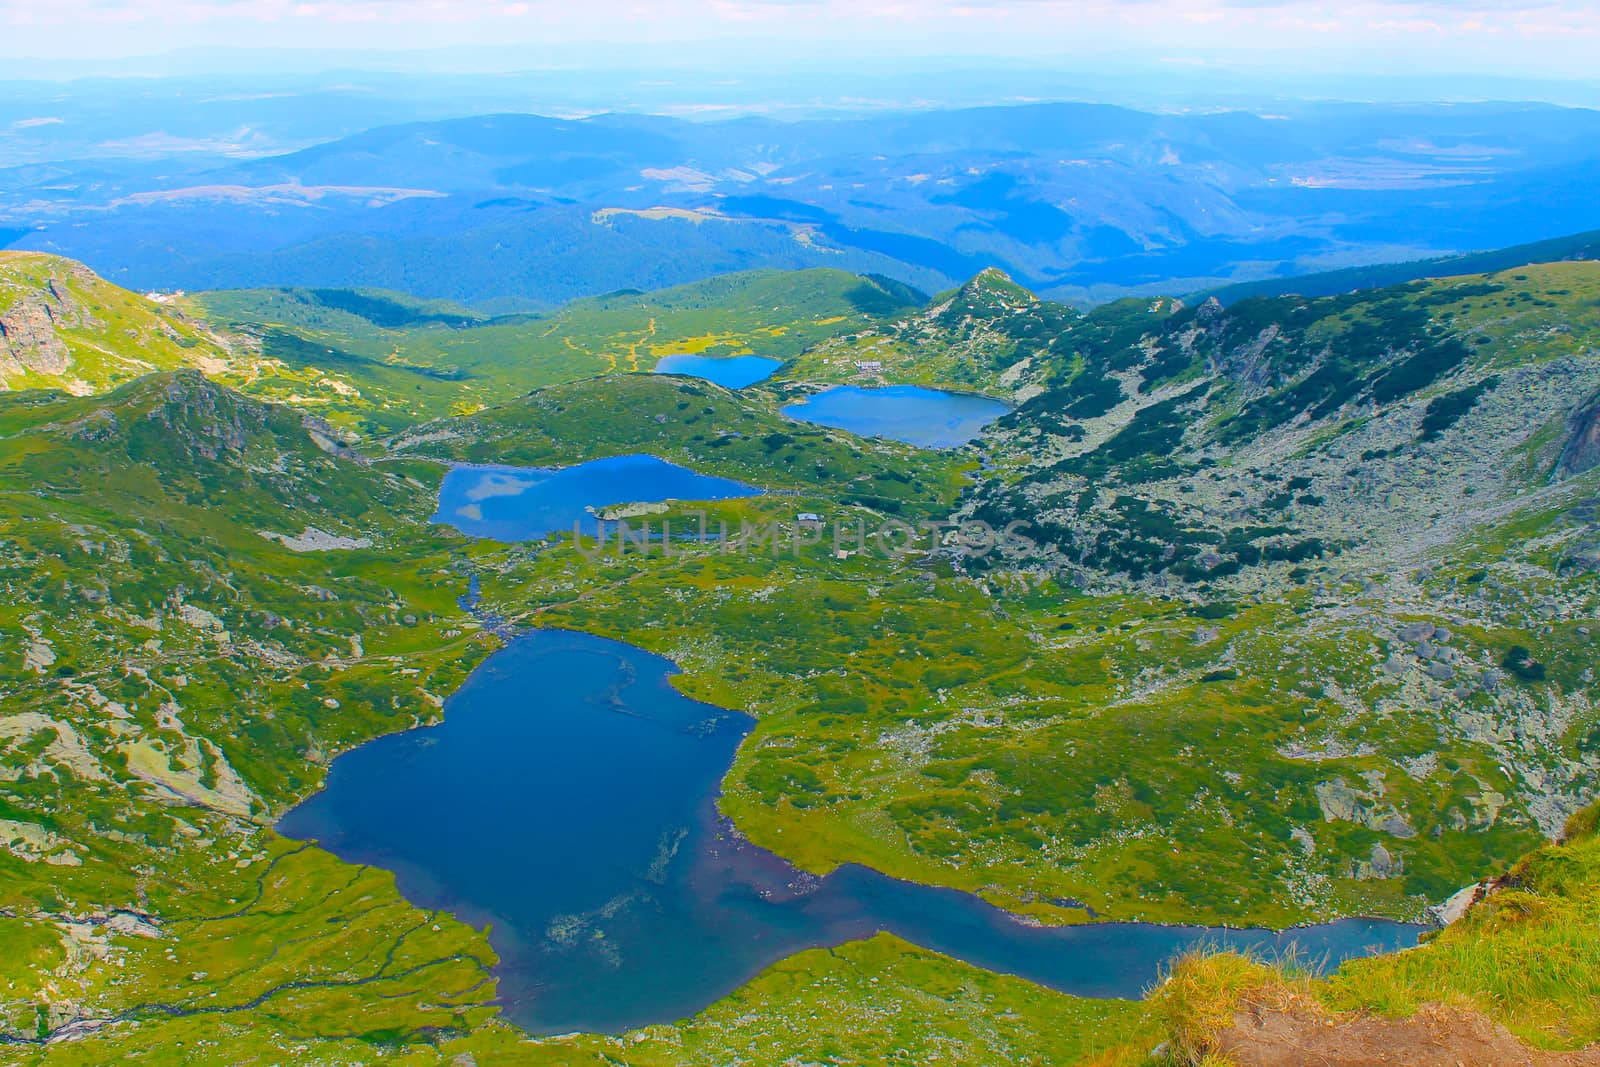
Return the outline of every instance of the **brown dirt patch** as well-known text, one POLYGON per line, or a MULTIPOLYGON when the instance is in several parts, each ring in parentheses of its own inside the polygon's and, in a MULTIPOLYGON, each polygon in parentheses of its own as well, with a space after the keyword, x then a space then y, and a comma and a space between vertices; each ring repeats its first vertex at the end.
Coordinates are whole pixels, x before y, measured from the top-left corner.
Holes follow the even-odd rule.
POLYGON ((1300 1001, 1285 1005, 1253 1007, 1245 1004, 1236 1015, 1232 1026, 1216 1036, 1216 1051, 1240 1067, 1365 1067, 1388 1064, 1410 1067, 1600 1067, 1600 1045, 1566 1053, 1532 1050, 1508 1031, 1480 1014, 1427 1005, 1410 1019, 1396 1020, 1365 1016, 1337 1020, 1300 1001))

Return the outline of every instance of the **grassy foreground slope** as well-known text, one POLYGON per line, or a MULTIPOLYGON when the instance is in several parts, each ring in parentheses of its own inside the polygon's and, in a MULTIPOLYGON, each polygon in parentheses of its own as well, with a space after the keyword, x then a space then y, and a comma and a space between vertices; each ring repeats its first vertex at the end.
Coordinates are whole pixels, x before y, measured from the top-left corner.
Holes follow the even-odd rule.
MULTIPOLYGON (((375 1061, 417 1067, 474 1063, 480 1067, 705 1067, 807 1063, 874 1064, 900 1061, 976 1067, 1005 1064, 1057 1067, 1086 1061, 1133 1034, 1158 1033, 1157 1026, 1136 1002, 1079 1000, 921 950, 890 935, 804 952, 777 964, 728 997, 690 1019, 618 1035, 533 1039, 493 1019, 463 1033, 309 1033, 295 1016, 276 1009, 152 1018, 135 1028, 111 1027, 15 1058, 18 1065, 92 1065, 111 1061, 253 1067, 285 1063, 328 1065, 375 1061)), ((348 997, 341 1007, 353 1012, 357 1002, 348 997)), ((374 988, 361 993, 382 995, 393 992, 374 988)))
POLYGON ((1353 1067, 1387 1058, 1396 1062, 1484 1065, 1507 1063, 1589 1064, 1600 1060, 1600 837, 1595 832, 1600 806, 1574 817, 1561 844, 1542 847, 1485 888, 1486 895, 1463 919, 1411 952, 1349 964, 1331 978, 1309 981, 1288 970, 1230 955, 1198 956, 1181 963, 1150 1004, 1164 1031, 1167 1063, 1247 1065, 1313 1061, 1335 1067, 1353 1067))

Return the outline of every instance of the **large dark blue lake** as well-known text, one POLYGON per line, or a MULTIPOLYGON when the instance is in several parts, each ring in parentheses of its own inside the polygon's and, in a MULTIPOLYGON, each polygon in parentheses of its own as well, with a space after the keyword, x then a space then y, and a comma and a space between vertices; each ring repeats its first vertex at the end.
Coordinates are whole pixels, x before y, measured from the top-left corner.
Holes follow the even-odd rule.
POLYGON ((1095 997, 1139 997, 1171 956, 1202 941, 1274 952, 1295 946, 1306 958, 1336 960, 1414 945, 1419 929, 1382 921, 1352 920, 1281 934, 1124 924, 1045 928, 1027 925, 969 895, 899 882, 863 868, 845 867, 823 879, 809 876, 734 835, 714 807, 720 781, 752 720, 687 698, 673 688, 669 661, 625 644, 573 633, 539 630, 516 639, 485 662, 447 703, 442 724, 377 739, 335 759, 325 789, 287 814, 278 829, 291 838, 316 840, 342 858, 395 871, 402 893, 421 907, 447 909, 476 924, 492 924, 491 941, 501 957, 500 990, 509 1019, 534 1032, 614 1031, 692 1015, 786 955, 887 930, 925 947, 1070 992, 1095 997))
POLYGON ((704 379, 729 389, 738 390, 757 383, 771 376, 783 364, 779 360, 753 355, 725 357, 712 357, 690 354, 676 354, 661 358, 654 368, 654 373, 687 375, 704 379))
POLYGON ((508 542, 540 539, 555 531, 572 530, 575 523, 585 523, 593 509, 628 503, 657 503, 671 500, 707 501, 759 495, 761 490, 733 480, 706 475, 648 455, 624 455, 557 469, 519 467, 465 466, 452 469, 443 480, 434 522, 451 525, 473 536, 508 542))
POLYGON ((1004 402, 980 396, 907 386, 872 388, 844 386, 824 391, 803 401, 785 406, 781 412, 794 419, 845 430, 861 436, 880 436, 927 448, 953 448, 972 441, 988 425, 1012 410, 1004 402))

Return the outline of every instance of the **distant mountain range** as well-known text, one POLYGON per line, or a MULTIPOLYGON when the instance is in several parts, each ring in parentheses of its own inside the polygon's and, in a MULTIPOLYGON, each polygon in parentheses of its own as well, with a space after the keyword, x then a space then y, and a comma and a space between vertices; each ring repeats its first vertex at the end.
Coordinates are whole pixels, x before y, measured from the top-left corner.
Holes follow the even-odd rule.
POLYGON ((576 120, 507 114, 383 126, 286 154, 237 161, 179 140, 144 139, 144 158, 40 162, 0 171, 0 241, 70 256, 131 288, 189 289, 281 285, 389 288, 508 310, 532 310, 622 288, 661 288, 740 269, 827 267, 881 274, 935 292, 994 265, 1042 295, 1085 305, 1132 293, 1182 292, 1371 263, 1429 258, 1599 227, 1600 111, 1517 104, 1409 106, 1317 103, 1264 111, 1159 114, 1094 104, 1045 104, 783 122, 761 117, 701 123, 658 116, 611 114, 576 120))
POLYGON ((1226 305, 1247 298, 1296 294, 1304 296, 1330 296, 1415 281, 1505 271, 1534 264, 1593 260, 1600 259, 1600 230, 1490 251, 1387 264, 1379 264, 1287 278, 1235 284, 1209 292, 1226 305))

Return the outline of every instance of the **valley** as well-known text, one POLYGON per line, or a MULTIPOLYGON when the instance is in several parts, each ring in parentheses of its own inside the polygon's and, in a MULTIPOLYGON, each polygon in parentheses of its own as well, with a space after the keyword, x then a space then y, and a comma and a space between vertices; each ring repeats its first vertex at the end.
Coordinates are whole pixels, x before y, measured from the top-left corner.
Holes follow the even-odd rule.
MULTIPOLYGON (((1554 263, 1315 298, 1130 299, 1083 311, 1041 299, 994 270, 930 298, 884 279, 828 271, 744 274, 655 294, 617 294, 514 320, 369 290, 199 293, 165 305, 113 288, 66 261, 0 252, 11 307, 72 307, 7 352, 23 369, 0 397, 5 632, 19 640, 0 660, 0 926, 7 936, 0 1059, 93 1063, 181 1043, 189 1062, 273 1063, 288 1057, 427 1063, 780 1063, 797 1054, 864 1062, 907 1048, 951 1062, 1140 1063, 1155 1045, 1192 1035, 1179 993, 1216 984, 1192 962, 1146 1000, 1125 1000, 1155 976, 1076 997, 972 965, 874 921, 769 954, 672 1022, 621 1021, 614 1036, 529 1037, 497 999, 518 982, 491 914, 444 906, 384 861, 299 843, 272 829, 350 761, 437 722, 473 674, 518 648, 507 627, 571 642, 617 640, 677 665, 663 696, 750 715, 718 788, 716 826, 785 863, 800 882, 872 876, 977 895, 1028 937, 1107 920, 1280 929, 1360 915, 1421 923, 1461 890, 1518 869, 1530 873, 1420 949, 1318 979, 1251 971, 1221 983, 1235 1000, 1286 981, 1328 1012, 1402 1004, 1429 981, 1544 1047, 1576 1048, 1600 1036, 1582 1011, 1565 1032, 1524 1026, 1582 1000, 1581 986, 1480 994, 1470 945, 1499 945, 1520 894, 1537 895, 1541 938, 1592 930, 1584 823, 1600 764, 1592 633, 1600 618, 1593 405, 1600 399, 1600 274, 1590 262, 1554 263), (607 549, 551 520, 517 533, 452 529, 439 492, 470 465, 563 469, 643 454, 762 494, 688 501, 670 487, 565 502, 638 527, 740 531, 662 551, 607 549), (929 448, 793 420, 794 404, 835 387, 930 387, 991 397, 987 421, 929 448), (742 389, 650 371, 675 353, 778 359, 777 373, 742 389), (884 530, 927 530, 908 551, 837 542, 837 529, 884 530), (1025 538, 985 552, 976 535, 1016 525, 1025 538)), ((451 511, 533 491, 506 471, 451 511)), ((439 834, 483 811, 427 810, 439 834)))
MULTIPOLYGON (((1600 210, 1585 190, 1596 161, 1597 118, 1589 108, 1479 97, 1436 103, 1220 97, 1204 107, 1175 107, 1158 92, 1135 107, 1034 95, 976 106, 885 111, 866 97, 789 116, 739 108, 681 115, 642 114, 626 99, 608 109, 535 113, 500 80, 478 88, 495 99, 488 111, 454 112, 411 91, 398 101, 388 78, 360 92, 346 84, 301 86, 276 107, 251 96, 210 101, 201 112, 249 115, 227 130, 161 97, 196 93, 191 82, 152 78, 143 96, 172 123, 135 142, 83 140, 120 102, 66 118, 48 113, 67 101, 34 100, 31 106, 62 122, 9 128, 0 143, 0 233, 12 248, 69 256, 130 289, 382 288, 485 307, 495 314, 541 312, 620 290, 661 290, 749 270, 833 269, 887 277, 931 294, 995 266, 1041 294, 1085 309, 1125 296, 1153 297, 1258 282, 1277 292, 1295 276, 1491 250, 1600 228, 1600 210), (301 117, 288 137, 281 109, 294 101, 328 113, 301 117)), ((633 88, 634 99, 673 93, 670 79, 633 88)), ((463 92, 454 80, 416 75, 448 98, 463 92)), ((1479 273, 1517 264, 1487 263, 1450 272, 1479 273)), ((125 124, 164 121, 142 113, 125 124)), ((953 81, 926 90, 945 97, 953 81)))

